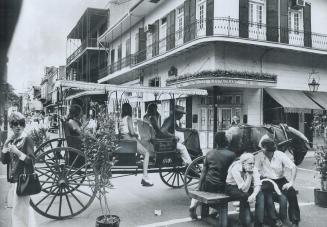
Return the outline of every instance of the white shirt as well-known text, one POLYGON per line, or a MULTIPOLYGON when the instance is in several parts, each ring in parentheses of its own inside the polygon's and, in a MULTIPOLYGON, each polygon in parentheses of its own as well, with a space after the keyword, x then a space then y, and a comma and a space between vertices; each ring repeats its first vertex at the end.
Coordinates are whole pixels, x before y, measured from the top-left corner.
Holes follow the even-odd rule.
POLYGON ((263 177, 266 177, 272 179, 279 179, 283 177, 285 172, 285 168, 291 169, 295 167, 295 165, 286 154, 280 151, 276 150, 270 162, 269 158, 262 152, 260 152, 256 155, 255 160, 255 164, 260 173, 263 177))
MULTIPOLYGON (((245 184, 247 177, 247 176, 243 170, 242 164, 240 160, 236 160, 238 161, 233 162, 229 168, 226 180, 226 183, 230 185, 237 185, 239 189, 245 192, 247 192, 249 189, 251 185, 248 185, 247 188, 245 184)), ((260 175, 257 168, 255 167, 253 168, 252 181, 254 186, 261 186, 260 175)))

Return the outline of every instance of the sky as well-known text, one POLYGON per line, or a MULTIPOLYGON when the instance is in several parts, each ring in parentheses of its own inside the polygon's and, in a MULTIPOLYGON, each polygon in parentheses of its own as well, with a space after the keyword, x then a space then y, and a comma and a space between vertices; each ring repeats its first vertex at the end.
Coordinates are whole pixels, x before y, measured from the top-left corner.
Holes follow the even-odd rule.
POLYGON ((23 0, 23 4, 12 42, 10 48, 8 56, 8 81, 15 88, 15 92, 23 92, 29 84, 39 85, 44 74, 44 70, 45 66, 54 66, 65 65, 66 59, 66 38, 68 34, 76 24, 87 7, 102 8, 107 8, 109 0, 23 0))

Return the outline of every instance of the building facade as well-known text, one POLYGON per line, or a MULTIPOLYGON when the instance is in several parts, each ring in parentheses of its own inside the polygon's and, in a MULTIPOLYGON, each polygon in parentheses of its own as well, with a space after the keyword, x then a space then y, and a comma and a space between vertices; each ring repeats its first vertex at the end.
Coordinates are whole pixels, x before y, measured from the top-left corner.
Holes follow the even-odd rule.
MULTIPOLYGON (((327 21, 327 2, 322 0, 301 1, 295 0, 173 0, 160 1, 147 0, 135 2, 117 22, 113 24, 98 38, 108 53, 107 66, 101 69, 99 83, 123 84, 165 87, 200 88, 208 90, 208 97, 191 96, 177 98, 177 103, 185 107, 187 113, 181 124, 186 127, 198 129, 200 133, 201 147, 212 148, 214 134, 218 131, 230 128, 232 116, 238 116, 241 123, 256 125, 267 123, 287 123, 303 132, 309 137, 313 133, 311 128, 313 113, 322 114, 326 108, 327 95, 322 91, 327 91, 327 27, 321 25, 321 21, 327 21), (319 92, 313 95, 309 92, 308 81, 311 74, 319 81, 319 92)), ((136 98, 133 104, 135 117, 143 116, 146 104, 155 98, 145 95, 142 100, 136 98)), ((169 115, 170 107, 169 97, 161 96, 158 104, 163 119, 169 115)), ((130 98, 137 94, 129 94, 130 98)))

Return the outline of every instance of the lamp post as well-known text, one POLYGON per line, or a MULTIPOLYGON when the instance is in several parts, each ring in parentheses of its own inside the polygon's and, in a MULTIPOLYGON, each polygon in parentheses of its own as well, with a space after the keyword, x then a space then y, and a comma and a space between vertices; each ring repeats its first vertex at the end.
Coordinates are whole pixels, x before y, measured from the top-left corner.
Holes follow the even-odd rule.
POLYGON ((318 89, 320 85, 319 80, 320 82, 320 78, 318 74, 318 73, 313 70, 311 71, 313 72, 309 73, 308 83, 309 89, 311 92, 315 92, 319 90, 318 89))

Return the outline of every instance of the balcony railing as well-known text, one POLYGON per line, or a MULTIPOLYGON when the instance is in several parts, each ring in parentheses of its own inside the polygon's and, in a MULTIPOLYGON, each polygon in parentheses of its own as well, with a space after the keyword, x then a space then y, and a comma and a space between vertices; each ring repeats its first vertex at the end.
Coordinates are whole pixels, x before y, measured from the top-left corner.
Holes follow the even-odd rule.
POLYGON ((80 46, 67 58, 66 63, 67 65, 71 63, 74 58, 79 55, 82 51, 88 47, 98 47, 97 40, 96 38, 89 38, 85 40, 84 40, 80 46))
POLYGON ((240 20, 229 18, 216 18, 214 19, 210 19, 199 21, 199 20, 194 23, 189 25, 186 29, 182 28, 176 31, 171 35, 159 40, 159 41, 147 46, 144 50, 139 51, 112 64, 101 70, 100 78, 117 71, 125 67, 136 65, 168 52, 177 47, 182 46, 194 40, 209 37, 223 37, 238 38, 256 41, 279 43, 290 46, 303 47, 311 49, 327 51, 327 35, 315 33, 309 33, 299 30, 288 30, 278 27, 267 27, 267 25, 260 23, 247 23, 247 26, 241 25, 247 29, 240 32, 240 20), (167 49, 170 45, 174 48, 167 49))

